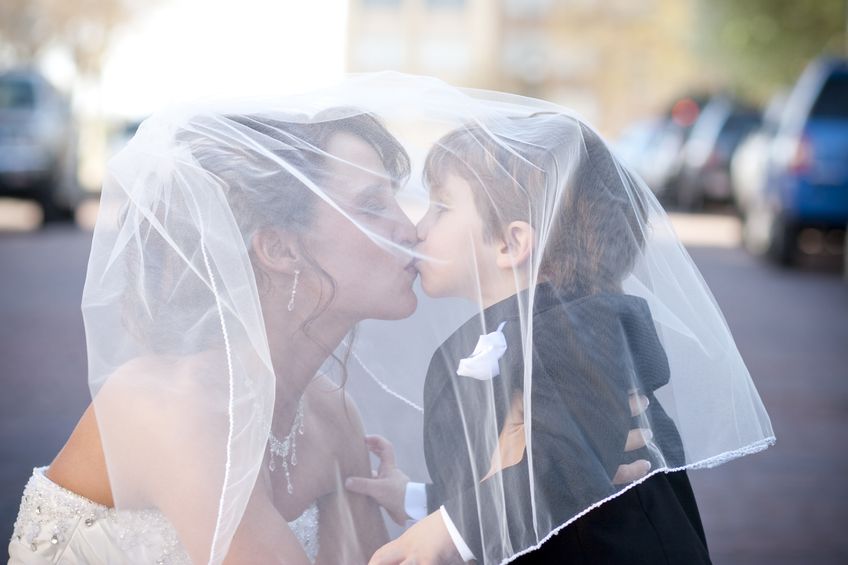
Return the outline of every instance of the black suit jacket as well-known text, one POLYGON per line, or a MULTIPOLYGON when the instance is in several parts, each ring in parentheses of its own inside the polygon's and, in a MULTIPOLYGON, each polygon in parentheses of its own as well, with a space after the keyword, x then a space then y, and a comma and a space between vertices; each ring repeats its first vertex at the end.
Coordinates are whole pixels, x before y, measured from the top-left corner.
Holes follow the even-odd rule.
MULTIPOLYGON (((486 556, 495 562, 536 545, 539 539, 595 503, 620 492, 610 481, 619 464, 640 458, 650 459, 654 468, 682 466, 684 459, 682 445, 676 428, 652 393, 670 380, 668 364, 645 300, 622 294, 604 294, 581 297, 564 296, 547 283, 536 287, 532 319, 532 347, 523 348, 519 304, 526 301, 526 292, 500 302, 460 327, 434 354, 426 377, 424 393, 424 450, 432 483, 427 489, 429 511, 443 505, 476 557, 486 556), (488 471, 497 438, 514 393, 523 391, 526 370, 531 378, 531 445, 521 462, 480 483, 488 471), (503 320, 508 349, 499 362, 500 374, 488 382, 456 375, 458 361, 472 352, 480 335, 494 331, 503 320), (628 392, 636 388, 652 401, 645 415, 659 450, 644 449, 624 455, 624 446, 629 429, 646 425, 630 416, 628 392), (532 371, 524 361, 524 354, 532 355, 532 371)), ((685 474, 669 482, 663 473, 632 489, 652 499, 652 511, 645 513, 628 492, 578 520, 541 548, 571 560, 583 553, 592 563, 617 554, 633 555, 633 535, 647 545, 640 554, 656 557, 670 541, 683 548, 695 547, 675 562, 700 563, 709 561, 697 511, 685 474), (683 517, 682 529, 692 530, 682 538, 677 527, 659 536, 650 526, 653 514, 680 507, 668 517, 672 524, 683 517), (603 528, 593 522, 601 518, 612 524, 603 528), (580 531, 580 545, 571 538, 580 531)), ((536 552, 521 559, 539 558, 536 552)))

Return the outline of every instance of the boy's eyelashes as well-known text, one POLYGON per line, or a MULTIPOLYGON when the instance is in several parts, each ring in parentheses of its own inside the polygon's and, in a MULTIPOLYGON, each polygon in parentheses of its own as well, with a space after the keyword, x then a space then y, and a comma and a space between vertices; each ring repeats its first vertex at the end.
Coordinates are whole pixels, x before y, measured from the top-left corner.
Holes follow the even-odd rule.
POLYGON ((450 205, 446 203, 438 201, 432 201, 431 205, 438 215, 440 214, 453 208, 450 205))

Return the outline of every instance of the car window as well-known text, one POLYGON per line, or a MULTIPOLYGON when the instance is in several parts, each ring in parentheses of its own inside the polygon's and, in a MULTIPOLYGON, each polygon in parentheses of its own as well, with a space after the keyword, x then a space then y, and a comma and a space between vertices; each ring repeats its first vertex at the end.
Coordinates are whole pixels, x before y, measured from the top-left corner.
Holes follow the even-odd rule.
POLYGON ((761 119, 756 115, 741 115, 737 114, 731 116, 724 125, 719 135, 720 138, 732 139, 742 137, 759 125, 761 119))
POLYGON ((727 154, 733 151, 735 148, 747 134, 757 127, 760 121, 759 116, 751 114, 733 114, 728 119, 723 126, 715 142, 716 147, 727 154))
POLYGON ((0 109, 26 109, 33 108, 35 104, 35 97, 33 87, 29 82, 17 80, 0 81, 0 109))
POLYGON ((841 73, 832 75, 826 82, 814 105, 811 113, 811 117, 819 118, 838 119, 848 119, 848 74, 841 73))

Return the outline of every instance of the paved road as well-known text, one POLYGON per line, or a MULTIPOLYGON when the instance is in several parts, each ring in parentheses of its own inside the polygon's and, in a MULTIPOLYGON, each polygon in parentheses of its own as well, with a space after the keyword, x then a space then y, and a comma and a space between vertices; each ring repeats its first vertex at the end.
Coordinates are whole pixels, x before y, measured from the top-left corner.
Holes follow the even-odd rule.
MULTIPOLYGON (((818 266, 790 272, 769 268, 732 246, 732 221, 725 218, 683 218, 679 228, 694 245, 690 249, 721 306, 771 415, 778 438, 775 448, 712 470, 691 473, 715 563, 732 565, 817 563, 822 565, 848 563, 848 455, 844 452, 848 442, 848 287, 833 268, 818 266), (721 238, 708 237, 721 231, 721 238)), ((88 400, 84 342, 79 305, 90 236, 69 226, 34 233, 0 234, 0 432, 0 540, 9 538, 22 487, 33 466, 48 463, 69 433, 88 400)))

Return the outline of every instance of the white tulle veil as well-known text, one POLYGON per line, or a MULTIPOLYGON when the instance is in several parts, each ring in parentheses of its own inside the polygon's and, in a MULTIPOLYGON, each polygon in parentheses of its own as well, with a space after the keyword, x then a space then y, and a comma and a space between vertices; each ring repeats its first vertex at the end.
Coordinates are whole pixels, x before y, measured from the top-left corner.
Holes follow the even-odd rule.
MULTIPOLYGON (((282 517, 290 513, 280 470, 270 471, 269 432, 286 435, 305 387, 290 384, 288 372, 300 364, 296 351, 281 359, 272 333, 296 316, 296 329, 326 348, 326 360, 316 374, 340 387, 356 417, 326 420, 343 435, 380 434, 394 444, 399 464, 415 480, 432 483, 476 543, 478 563, 503 562, 538 544, 583 513, 631 487, 612 483, 614 466, 640 457, 650 460, 652 473, 712 466, 765 447, 774 439, 768 417, 717 304, 648 187, 615 157, 592 127, 565 107, 513 95, 455 88, 433 79, 389 73, 351 77, 336 86, 304 95, 194 104, 163 111, 147 119, 127 147, 109 163, 82 301, 88 346, 89 378, 115 503, 118 508, 158 508, 171 520, 193 560, 220 564, 235 545, 262 482, 270 480, 273 504, 282 517), (499 440, 506 421, 518 413, 525 444, 518 462, 502 461, 499 440), (624 454, 623 438, 635 426, 652 430, 652 438, 639 453, 624 454), (650 398, 652 408, 633 418, 627 398, 633 389, 650 398), (335 338, 313 331, 330 323, 347 330, 335 338), (297 256, 288 256, 260 237, 270 233, 297 256), (464 198, 478 217, 456 222, 464 198)), ((332 535, 364 546, 354 520, 334 522, 332 535)), ((297 437, 299 455, 308 456, 317 417, 308 406, 304 434, 297 437)), ((295 493, 306 491, 309 480, 289 466, 295 493)), ((327 450, 323 464, 333 467, 334 452, 327 450)))

